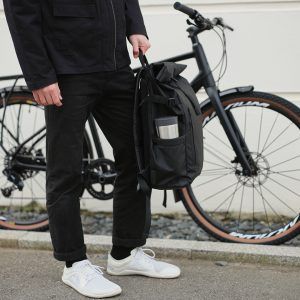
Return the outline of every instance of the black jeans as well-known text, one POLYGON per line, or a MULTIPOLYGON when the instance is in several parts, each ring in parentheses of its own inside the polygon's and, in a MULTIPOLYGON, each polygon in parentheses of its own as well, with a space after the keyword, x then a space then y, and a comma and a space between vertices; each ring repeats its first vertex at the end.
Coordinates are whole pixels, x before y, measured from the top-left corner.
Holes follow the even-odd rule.
POLYGON ((148 236, 151 221, 150 204, 142 190, 137 190, 137 165, 133 137, 133 114, 135 78, 130 65, 114 71, 107 71, 82 74, 58 75, 58 82, 63 99, 60 107, 53 105, 45 106, 46 136, 46 158, 47 162, 46 181, 46 204, 49 217, 50 234, 53 246, 53 255, 58 260, 74 260, 80 258, 86 253, 80 213, 80 193, 83 183, 81 174, 83 153, 83 137, 85 124, 91 112, 103 133, 112 147, 117 174, 114 188, 113 211, 113 222, 112 241, 113 245, 136 247, 144 245, 148 236))

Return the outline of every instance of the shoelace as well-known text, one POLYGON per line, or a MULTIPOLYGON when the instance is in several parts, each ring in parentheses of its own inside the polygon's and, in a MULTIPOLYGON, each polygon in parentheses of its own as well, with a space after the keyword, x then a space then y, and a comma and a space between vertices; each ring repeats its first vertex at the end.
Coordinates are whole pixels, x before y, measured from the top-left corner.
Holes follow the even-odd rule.
POLYGON ((87 260, 86 265, 90 268, 86 269, 85 273, 87 282, 91 280, 94 276, 95 273, 94 272, 98 273, 100 275, 104 274, 102 270, 100 270, 105 268, 103 267, 101 267, 97 265, 92 264, 92 263, 88 261, 87 260), (92 269, 92 273, 91 271, 92 269))

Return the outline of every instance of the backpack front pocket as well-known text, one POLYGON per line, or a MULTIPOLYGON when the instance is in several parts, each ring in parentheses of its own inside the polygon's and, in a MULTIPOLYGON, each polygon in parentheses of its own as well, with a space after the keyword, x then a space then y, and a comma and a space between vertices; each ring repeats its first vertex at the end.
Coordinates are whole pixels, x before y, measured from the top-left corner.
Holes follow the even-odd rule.
POLYGON ((152 166, 151 167, 151 182, 154 188, 161 188, 174 187, 174 183, 178 183, 178 178, 185 178, 186 174, 186 162, 185 143, 186 135, 182 135, 178 137, 170 139, 162 139, 155 136, 152 137, 152 150, 150 162, 152 166))

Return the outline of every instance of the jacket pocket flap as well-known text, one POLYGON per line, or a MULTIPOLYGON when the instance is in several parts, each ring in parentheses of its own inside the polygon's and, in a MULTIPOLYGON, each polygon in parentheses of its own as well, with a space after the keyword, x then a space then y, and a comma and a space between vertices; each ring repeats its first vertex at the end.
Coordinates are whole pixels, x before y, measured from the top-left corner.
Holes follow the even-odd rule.
POLYGON ((95 4, 72 4, 54 3, 53 6, 53 15, 56 16, 61 16, 80 17, 95 17, 96 15, 96 8, 95 4))

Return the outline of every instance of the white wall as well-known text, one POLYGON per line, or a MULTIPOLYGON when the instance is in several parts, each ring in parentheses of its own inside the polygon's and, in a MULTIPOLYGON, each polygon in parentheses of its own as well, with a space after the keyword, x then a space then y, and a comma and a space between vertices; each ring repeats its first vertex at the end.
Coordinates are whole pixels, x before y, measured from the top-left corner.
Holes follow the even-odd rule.
MULTIPOLYGON (((241 1, 229 0, 205 0, 201 1, 189 0, 182 3, 192 6, 207 17, 221 16, 228 24, 235 28, 235 32, 227 32, 227 38, 229 65, 227 73, 221 83, 221 88, 251 84, 255 85, 256 89, 278 94, 291 100, 298 105, 300 104, 300 78, 299 74, 300 66, 300 1, 292 0, 287 1, 271 0, 260 1, 256 0, 241 1)), ((147 55, 149 62, 159 60, 186 52, 191 51, 191 44, 187 37, 185 16, 172 8, 174 1, 166 0, 140 0, 141 7, 152 46, 147 55)), ((17 61, 0 2, 0 35, 1 39, 0 56, 0 76, 5 75, 20 73, 20 69, 17 61)), ((221 54, 220 40, 213 32, 206 32, 200 37, 206 50, 210 63, 214 66, 219 59, 221 54)), ((162 192, 155 192, 153 198, 153 211, 164 210, 161 205, 162 192)), ((183 62, 189 65, 183 75, 191 79, 196 72, 196 64, 191 60, 183 62)), ((169 205, 171 210, 182 209, 181 204, 172 205, 172 200, 169 205)), ((111 209, 111 202, 102 204, 101 208, 111 209)), ((139 60, 133 60, 132 67, 139 66, 139 60)), ((105 148, 110 152, 110 146, 106 143, 105 148)), ((205 97, 200 93, 199 98, 205 97)))

